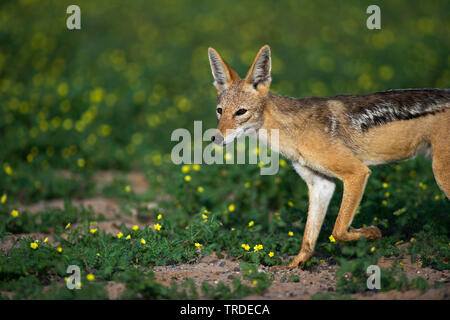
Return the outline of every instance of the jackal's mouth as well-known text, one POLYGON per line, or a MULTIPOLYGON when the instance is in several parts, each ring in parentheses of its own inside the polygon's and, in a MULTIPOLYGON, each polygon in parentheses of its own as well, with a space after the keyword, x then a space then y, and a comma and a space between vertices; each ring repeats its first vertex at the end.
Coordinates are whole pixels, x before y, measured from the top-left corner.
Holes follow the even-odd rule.
POLYGON ((253 124, 249 125, 235 129, 234 131, 230 133, 225 137, 221 135, 214 140, 212 141, 217 144, 221 146, 224 146, 232 142, 236 139, 242 136, 251 135, 256 134, 257 129, 257 125, 253 124))

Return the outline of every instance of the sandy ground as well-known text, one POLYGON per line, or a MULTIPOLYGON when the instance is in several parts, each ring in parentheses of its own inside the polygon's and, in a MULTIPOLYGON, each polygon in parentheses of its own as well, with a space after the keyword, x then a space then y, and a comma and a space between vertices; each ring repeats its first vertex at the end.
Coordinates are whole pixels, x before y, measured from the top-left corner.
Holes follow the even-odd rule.
MULTIPOLYGON (((287 270, 260 266, 259 271, 272 273, 274 277, 272 284, 262 296, 251 295, 245 299, 311 299, 311 295, 328 293, 332 295, 336 293, 336 282, 335 273, 339 266, 326 261, 308 270, 293 269, 287 270), (288 280, 294 275, 298 276, 299 282, 292 282, 288 280)), ((171 266, 159 266, 153 268, 157 280, 164 284, 168 284, 172 281, 181 284, 188 278, 192 278, 199 289, 202 282, 206 281, 213 285, 222 282, 230 286, 234 277, 242 278, 239 267, 239 261, 229 257, 219 258, 215 254, 208 256, 204 256, 195 264, 179 264, 171 266)), ((410 279, 422 276, 431 286, 436 282, 443 282, 447 284, 441 289, 431 289, 424 293, 415 290, 411 290, 402 292, 396 291, 377 293, 368 291, 364 293, 353 294, 351 297, 355 299, 450 299, 450 271, 440 271, 429 268, 422 268, 417 264, 412 264, 407 256, 402 261, 408 278, 410 279)), ((380 266, 387 268, 395 259, 380 261, 380 266)))
MULTIPOLYGON (((245 299, 311 299, 311 295, 328 293, 332 295, 336 293, 336 282, 335 273, 338 268, 337 265, 325 261, 309 270, 302 270, 298 269, 286 270, 260 266, 259 272, 268 272, 273 274, 273 283, 262 296, 250 296, 245 299), (294 275, 298 276, 298 281, 293 283, 290 279, 294 275)), ((221 282, 232 286, 232 278, 237 277, 242 280, 239 265, 239 261, 231 257, 219 258, 215 254, 208 256, 201 256, 197 264, 181 264, 153 267, 157 282, 167 285, 173 281, 180 284, 189 278, 193 279, 199 289, 205 280, 213 286, 221 282)), ((405 256, 402 261, 404 269, 408 278, 423 277, 432 287, 436 282, 445 284, 438 289, 430 289, 423 293, 415 290, 404 291, 374 292, 369 291, 351 295, 355 299, 450 299, 450 271, 440 271, 429 268, 423 268, 417 263, 411 263, 410 257, 405 256)), ((107 220, 97 223, 100 229, 115 235, 119 230, 120 224, 124 223, 129 227, 134 225, 145 226, 137 220, 137 212, 132 210, 131 215, 123 214, 117 200, 101 197, 72 201, 75 206, 91 207, 95 213, 102 213, 107 220)), ((47 236, 52 243, 52 234, 46 234, 34 233, 32 234, 18 234, 7 236, 0 240, 0 249, 9 250, 21 237, 30 237, 42 241, 47 236)), ((43 210, 47 207, 56 208, 64 208, 64 201, 60 199, 44 201, 30 205, 22 206, 20 210, 28 210, 33 213, 43 210)), ((125 175, 135 192, 142 193, 146 191, 149 186, 143 175, 136 173, 125 175)), ((107 284, 107 289, 110 299, 119 299, 125 288, 124 284, 111 281, 107 284)), ((112 182, 117 173, 113 172, 99 172, 94 179, 99 186, 104 186, 112 182)), ((379 267, 388 268, 395 259, 384 258, 379 261, 379 267)), ((151 209, 156 207, 156 203, 148 203, 147 207, 151 209)))

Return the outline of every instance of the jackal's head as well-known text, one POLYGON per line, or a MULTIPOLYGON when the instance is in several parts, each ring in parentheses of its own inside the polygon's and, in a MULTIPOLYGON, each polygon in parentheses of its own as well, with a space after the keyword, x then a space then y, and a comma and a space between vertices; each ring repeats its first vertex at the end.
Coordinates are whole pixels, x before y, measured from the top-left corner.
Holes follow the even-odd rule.
POLYGON ((261 48, 258 53, 245 78, 241 79, 237 74, 213 48, 208 48, 208 54, 214 80, 214 84, 217 90, 217 100, 216 113, 218 120, 218 131, 212 138, 215 143, 220 145, 224 145, 231 142, 238 137, 260 129, 263 124, 263 111, 269 92, 271 80, 271 65, 270 48, 266 45, 261 48))

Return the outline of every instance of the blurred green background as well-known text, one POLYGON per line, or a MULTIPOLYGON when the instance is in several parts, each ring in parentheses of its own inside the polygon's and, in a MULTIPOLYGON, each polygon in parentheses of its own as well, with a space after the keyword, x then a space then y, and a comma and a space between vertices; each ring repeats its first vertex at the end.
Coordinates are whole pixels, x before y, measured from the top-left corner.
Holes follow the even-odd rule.
POLYGON ((265 44, 271 45, 273 58, 273 92, 294 97, 321 96, 349 93, 367 93, 394 88, 450 87, 449 21, 450 1, 380 1, 382 30, 368 30, 366 26, 366 8, 374 1, 136 1, 2 1, 0 5, 0 166, 0 186, 10 197, 25 200, 57 196, 58 188, 46 189, 52 170, 64 168, 76 171, 103 169, 157 168, 170 164, 170 151, 175 143, 170 141, 171 130, 181 127, 192 129, 194 120, 205 120, 203 128, 215 127, 215 94, 206 49, 211 46, 218 50, 241 76, 245 74, 259 48, 265 44), (81 30, 69 31, 66 26, 66 9, 72 3, 81 7, 81 30))

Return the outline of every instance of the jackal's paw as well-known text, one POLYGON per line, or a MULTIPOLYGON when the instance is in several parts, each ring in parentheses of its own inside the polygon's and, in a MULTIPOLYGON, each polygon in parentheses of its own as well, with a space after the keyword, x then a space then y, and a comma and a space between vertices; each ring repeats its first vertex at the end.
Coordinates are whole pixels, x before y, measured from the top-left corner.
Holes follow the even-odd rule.
POLYGON ((375 226, 368 226, 370 227, 366 227, 358 229, 352 229, 348 232, 360 234, 362 236, 363 236, 368 239, 378 239, 382 237, 382 236, 381 232, 379 228, 375 226))
POLYGON ((295 259, 287 266, 290 268, 295 269, 293 268, 303 269, 304 266, 306 261, 296 261, 295 259))
POLYGON ((279 266, 274 266, 270 268, 270 271, 274 272, 282 270, 291 271, 289 270, 302 269, 304 264, 305 263, 299 264, 294 264, 292 263, 287 266, 277 265, 279 266))
POLYGON ((277 265, 274 266, 273 266, 268 269, 272 272, 275 272, 283 270, 289 270, 293 269, 287 266, 277 265))

